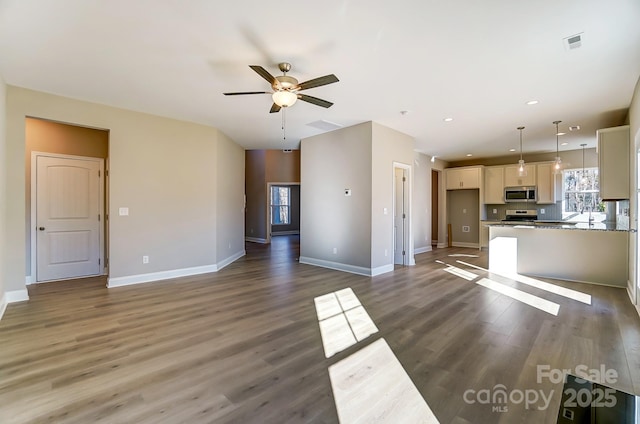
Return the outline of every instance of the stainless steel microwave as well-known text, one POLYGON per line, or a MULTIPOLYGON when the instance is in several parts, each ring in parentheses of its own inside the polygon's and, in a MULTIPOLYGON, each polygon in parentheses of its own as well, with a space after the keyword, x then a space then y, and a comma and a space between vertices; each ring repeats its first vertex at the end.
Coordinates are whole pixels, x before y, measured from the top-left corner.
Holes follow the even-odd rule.
POLYGON ((505 190, 504 199, 506 203, 521 202, 537 202, 537 196, 536 187, 525 187, 519 186, 517 187, 506 187, 505 190))

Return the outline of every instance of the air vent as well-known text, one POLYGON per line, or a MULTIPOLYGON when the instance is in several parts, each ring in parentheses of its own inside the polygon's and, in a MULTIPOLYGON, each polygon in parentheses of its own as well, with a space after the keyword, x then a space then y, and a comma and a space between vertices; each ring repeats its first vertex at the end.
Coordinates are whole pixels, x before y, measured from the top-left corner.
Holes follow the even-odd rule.
POLYGON ((292 151, 292 149, 283 149, 282 151, 285 153, 291 153, 292 151))
POLYGON ((563 39, 565 47, 568 50, 573 50, 581 47, 583 43, 584 39, 584 33, 580 33, 567 37, 563 39))
POLYGON ((342 127, 343 126, 329 121, 323 120, 319 120, 306 124, 309 126, 325 131, 331 131, 342 127))

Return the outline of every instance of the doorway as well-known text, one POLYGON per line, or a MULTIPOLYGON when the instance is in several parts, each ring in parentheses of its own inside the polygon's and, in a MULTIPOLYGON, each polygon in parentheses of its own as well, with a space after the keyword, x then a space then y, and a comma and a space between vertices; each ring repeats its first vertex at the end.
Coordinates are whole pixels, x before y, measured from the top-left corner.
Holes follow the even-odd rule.
POLYGON ((25 120, 25 143, 26 153, 25 168, 27 212, 26 217, 26 230, 27 284, 73 278, 91 275, 106 275, 108 268, 108 223, 105 212, 108 208, 108 153, 109 131, 27 116, 25 120))
POLYGON ((439 171, 433 170, 432 168, 431 173, 431 242, 432 248, 436 248, 438 244, 439 236, 439 171))
POLYGON ((393 197, 393 240, 394 264, 406 266, 412 264, 413 250, 411 245, 410 212, 411 203, 410 174, 410 167, 406 165, 394 163, 393 186, 394 190, 393 197))
POLYGON ((266 222, 267 234, 266 243, 271 243, 273 236, 294 235, 300 235, 300 183, 267 183, 267 224, 266 222))

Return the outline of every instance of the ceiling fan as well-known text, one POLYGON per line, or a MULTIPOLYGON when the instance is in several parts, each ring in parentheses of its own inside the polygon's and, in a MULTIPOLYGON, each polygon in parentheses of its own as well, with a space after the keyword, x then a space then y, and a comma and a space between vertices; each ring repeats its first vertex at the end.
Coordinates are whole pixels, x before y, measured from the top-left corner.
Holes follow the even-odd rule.
POLYGON ((272 94, 273 102, 270 113, 279 112, 281 108, 291 107, 298 99, 315 105, 327 108, 331 107, 333 103, 319 98, 299 93, 300 91, 333 83, 338 82, 338 78, 334 74, 327 75, 299 83, 296 78, 286 75, 291 69, 291 63, 281 63, 277 65, 284 75, 274 77, 266 70, 262 66, 252 65, 249 67, 271 84, 273 92, 263 91, 222 93, 225 95, 241 95, 264 94, 272 94))

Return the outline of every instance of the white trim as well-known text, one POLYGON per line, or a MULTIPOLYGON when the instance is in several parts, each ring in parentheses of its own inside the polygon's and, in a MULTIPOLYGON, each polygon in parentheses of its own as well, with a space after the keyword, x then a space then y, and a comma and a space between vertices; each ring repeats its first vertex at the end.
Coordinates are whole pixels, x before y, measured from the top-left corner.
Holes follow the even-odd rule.
POLYGON ((216 264, 217 270, 218 271, 219 271, 230 264, 242 257, 246 255, 246 251, 242 250, 224 259, 216 264))
POLYGON ((26 285, 30 285, 35 283, 35 278, 31 275, 27 276, 26 275, 25 281, 26 285))
POLYGON ((203 266, 179 269, 143 274, 112 278, 108 278, 107 287, 110 288, 157 281, 201 274, 217 272, 218 268, 217 265, 206 265, 208 266, 203 266))
POLYGON ((7 306, 7 302, 5 301, 6 295, 3 293, 2 297, 0 299, 0 321, 5 311, 7 306))
POLYGON ((245 236, 245 241, 250 242, 256 243, 267 244, 267 240, 264 238, 246 237, 245 236))
POLYGON ((99 222, 99 260, 101 264, 105 264, 105 225, 107 213, 105 209, 105 183, 106 179, 105 172, 105 159, 96 157, 90 157, 35 151, 31 151, 31 202, 30 213, 31 217, 30 244, 30 276, 26 277, 32 281, 27 280, 27 284, 37 283, 37 252, 36 239, 37 235, 35 230, 37 221, 37 156, 50 157, 63 159, 82 160, 86 161, 99 162, 100 181, 99 186, 99 207, 101 219, 99 222))
POLYGON ((224 259, 216 264, 210 265, 163 271, 151 273, 112 278, 108 278, 107 287, 111 288, 157 281, 195 275, 217 272, 228 265, 246 254, 247 253, 243 250, 229 257, 224 259))
POLYGON ((272 231, 271 235, 273 236, 284 235, 299 235, 301 231, 297 230, 290 230, 288 231, 272 231))
POLYGON ((7 304, 16 302, 27 301, 29 300, 29 297, 27 289, 23 289, 21 290, 7 291, 5 294, 5 299, 7 304))
POLYGON ((452 242, 452 247, 459 247, 474 248, 478 249, 479 247, 479 243, 458 242, 452 242))
POLYGON ((437 248, 444 248, 448 247, 447 243, 445 242, 440 243, 440 241, 437 245, 437 248))
POLYGON ((426 246, 424 247, 414 248, 414 254, 419 254, 429 252, 433 250, 432 247, 433 246, 426 246))
POLYGON ((394 269, 394 265, 386 265, 379 267, 373 269, 330 261, 307 257, 299 256, 299 263, 316 266, 359 275, 368 276, 378 275, 394 269))
POLYGON ((390 264, 386 265, 374 268, 371 269, 371 276, 375 276, 394 271, 394 264, 390 264))

